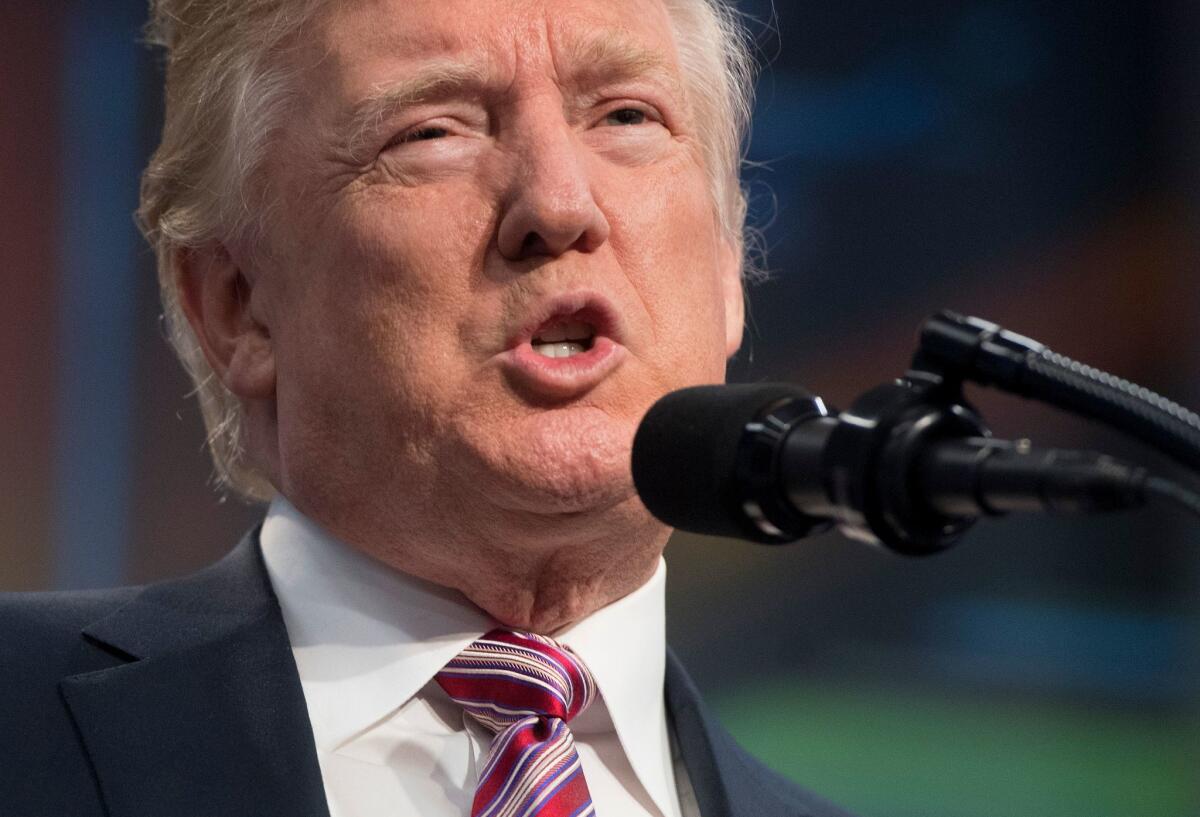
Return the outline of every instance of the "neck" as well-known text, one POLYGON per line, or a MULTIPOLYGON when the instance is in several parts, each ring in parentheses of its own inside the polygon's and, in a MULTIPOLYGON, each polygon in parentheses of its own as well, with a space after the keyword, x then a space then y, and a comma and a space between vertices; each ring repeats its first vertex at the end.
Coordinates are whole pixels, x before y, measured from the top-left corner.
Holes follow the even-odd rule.
POLYGON ((551 514, 492 512, 474 528, 462 513, 428 520, 414 513, 397 513, 386 518, 356 512, 332 517, 298 497, 292 499, 297 508, 341 540, 398 571, 456 590, 504 626, 545 634, 556 633, 637 589, 653 576, 670 532, 647 513, 633 496, 613 507, 594 511, 551 514))
POLYGON ((560 546, 532 552, 516 543, 511 546, 497 545, 483 562, 492 569, 447 578, 474 603, 506 626, 547 634, 562 630, 639 588, 653 577, 670 531, 655 524, 654 529, 637 536, 624 535, 564 540, 560 546))

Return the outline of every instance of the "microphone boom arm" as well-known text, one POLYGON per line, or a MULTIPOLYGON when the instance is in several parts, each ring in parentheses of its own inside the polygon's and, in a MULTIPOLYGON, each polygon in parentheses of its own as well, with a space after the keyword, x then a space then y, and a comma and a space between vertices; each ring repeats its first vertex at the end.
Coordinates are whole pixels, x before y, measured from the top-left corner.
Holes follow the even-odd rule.
POLYGON ((1095 420, 1134 437, 1196 473, 1200 471, 1200 415, 1145 388, 1049 350, 1041 344, 981 319, 944 311, 926 321, 920 332, 919 345, 910 373, 973 382, 1047 404, 1088 419, 1095 420))

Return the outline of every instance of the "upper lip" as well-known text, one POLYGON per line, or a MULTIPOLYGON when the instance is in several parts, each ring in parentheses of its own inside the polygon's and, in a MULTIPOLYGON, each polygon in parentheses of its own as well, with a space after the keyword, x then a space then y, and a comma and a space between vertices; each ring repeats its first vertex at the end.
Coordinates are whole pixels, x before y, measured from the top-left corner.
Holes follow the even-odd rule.
POLYGON ((623 342, 619 316, 615 308, 607 298, 593 291, 580 290, 548 297, 536 301, 526 313, 515 333, 508 339, 507 348, 514 349, 533 340, 539 330, 555 319, 571 318, 590 325, 594 331, 593 337, 605 337, 617 343, 623 342))

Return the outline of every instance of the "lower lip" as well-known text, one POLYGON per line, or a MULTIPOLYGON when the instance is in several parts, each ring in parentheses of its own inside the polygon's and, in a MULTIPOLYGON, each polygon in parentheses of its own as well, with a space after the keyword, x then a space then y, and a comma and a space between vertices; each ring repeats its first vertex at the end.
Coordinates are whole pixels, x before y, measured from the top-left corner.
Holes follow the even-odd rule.
POLYGON ((598 336, 587 351, 566 358, 550 358, 537 353, 527 341, 500 355, 503 368, 521 385, 544 397, 563 399, 578 396, 595 387, 620 365, 625 356, 625 348, 608 338, 598 336))

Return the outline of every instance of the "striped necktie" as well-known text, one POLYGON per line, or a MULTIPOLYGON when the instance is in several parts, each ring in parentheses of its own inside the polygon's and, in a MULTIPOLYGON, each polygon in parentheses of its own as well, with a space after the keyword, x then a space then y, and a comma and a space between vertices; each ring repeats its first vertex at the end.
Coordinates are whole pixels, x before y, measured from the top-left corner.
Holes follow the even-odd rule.
POLYGON ((439 684, 469 715, 496 734, 481 770, 470 817, 586 817, 595 813, 571 733, 566 724, 592 702, 596 688, 593 678, 580 659, 569 650, 550 639, 535 634, 496 629, 474 642, 435 676, 439 684))

